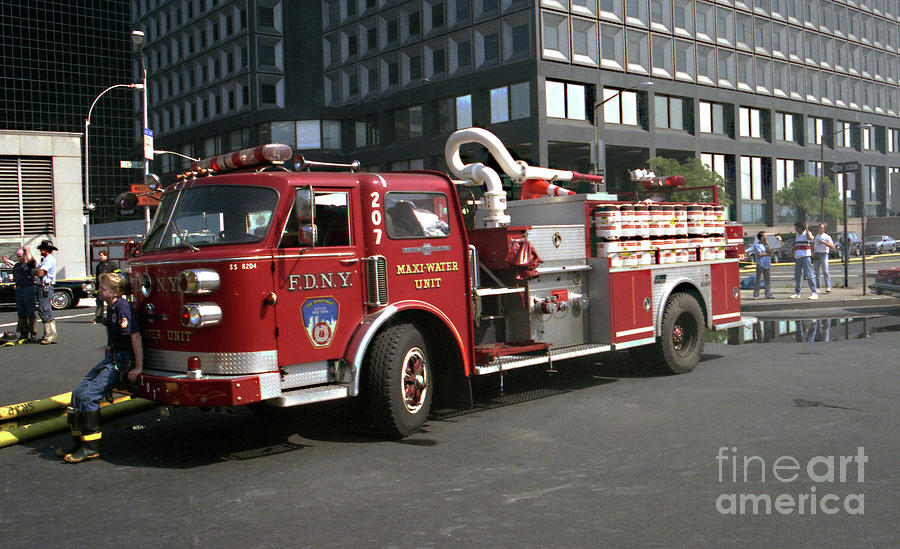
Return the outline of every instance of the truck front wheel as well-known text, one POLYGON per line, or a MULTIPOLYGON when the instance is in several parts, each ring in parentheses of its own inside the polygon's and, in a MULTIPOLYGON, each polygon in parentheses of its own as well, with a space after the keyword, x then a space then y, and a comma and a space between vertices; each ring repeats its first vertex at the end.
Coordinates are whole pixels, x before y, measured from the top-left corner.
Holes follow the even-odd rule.
POLYGON ((391 438, 401 438, 419 431, 426 421, 430 412, 433 393, 432 380, 432 368, 425 340, 416 328, 409 324, 399 324, 388 328, 377 335, 367 353, 365 394, 367 411, 377 432, 391 438))

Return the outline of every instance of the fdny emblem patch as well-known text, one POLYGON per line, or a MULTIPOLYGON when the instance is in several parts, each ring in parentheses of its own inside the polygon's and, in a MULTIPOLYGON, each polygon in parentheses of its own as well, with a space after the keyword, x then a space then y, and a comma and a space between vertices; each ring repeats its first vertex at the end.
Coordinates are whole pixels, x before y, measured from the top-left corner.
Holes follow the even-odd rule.
POLYGON ((120 321, 120 325, 123 330, 127 328, 128 326, 128 319, 125 317, 123 317, 120 321))
POLYGON ((308 337, 315 348, 323 348, 331 345, 338 321, 339 305, 332 297, 307 299, 301 307, 302 318, 308 337))

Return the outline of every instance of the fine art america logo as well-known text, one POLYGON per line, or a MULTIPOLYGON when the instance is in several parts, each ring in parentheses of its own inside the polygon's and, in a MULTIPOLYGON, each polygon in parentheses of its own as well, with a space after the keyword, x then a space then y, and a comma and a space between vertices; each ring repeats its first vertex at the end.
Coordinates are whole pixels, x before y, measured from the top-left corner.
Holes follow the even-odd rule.
POLYGON ((868 461, 864 447, 857 447, 855 455, 817 455, 804 460, 788 455, 767 459, 760 456, 740 454, 737 447, 720 447, 715 458, 718 468, 718 483, 732 487, 716 497, 715 508, 722 515, 770 515, 774 513, 784 515, 795 514, 799 515, 834 514, 864 515, 864 495, 860 489, 865 480, 865 465, 868 461), (759 492, 747 490, 746 486, 759 486, 759 492))

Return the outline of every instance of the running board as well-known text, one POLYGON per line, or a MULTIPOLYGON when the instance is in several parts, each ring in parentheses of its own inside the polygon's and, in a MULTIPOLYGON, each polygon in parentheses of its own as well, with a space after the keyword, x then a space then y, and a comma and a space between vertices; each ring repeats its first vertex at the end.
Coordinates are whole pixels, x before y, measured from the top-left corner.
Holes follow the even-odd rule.
POLYGON ((349 396, 349 387, 345 385, 323 385, 284 392, 282 396, 266 401, 271 405, 277 407, 289 407, 336 399, 345 398, 349 396))
POLYGON ((499 357, 484 365, 476 365, 475 375, 483 375, 525 367, 534 365, 550 363, 554 361, 568 359, 606 352, 612 350, 611 345, 591 344, 586 344, 556 349, 549 349, 549 357, 547 352, 535 352, 499 357))

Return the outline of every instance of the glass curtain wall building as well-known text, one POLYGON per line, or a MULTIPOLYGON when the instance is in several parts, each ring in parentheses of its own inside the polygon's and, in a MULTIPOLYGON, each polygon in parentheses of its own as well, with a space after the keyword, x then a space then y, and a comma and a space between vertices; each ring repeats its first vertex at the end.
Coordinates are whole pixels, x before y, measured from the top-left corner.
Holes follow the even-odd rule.
MULTIPOLYGON (((628 188, 625 170, 645 166, 650 157, 698 158, 726 179, 735 204, 731 215, 751 228, 792 223, 795 213, 775 202, 775 192, 803 173, 829 173, 833 164, 858 160, 861 173, 832 176, 835 186, 849 178, 851 215, 887 215, 899 209, 888 182, 900 165, 900 5, 889 0, 830 1, 808 0, 391 0, 131 0, 135 27, 145 31, 150 75, 151 127, 157 131, 159 147, 198 158, 270 141, 287 142, 309 158, 333 161, 359 160, 370 169, 444 168, 443 144, 453 130, 474 125, 495 131, 520 157, 545 166, 590 171, 595 122, 599 127, 603 165, 611 191, 628 188), (649 80, 651 88, 632 89, 649 80)), ((158 158, 155 171, 175 172, 187 162, 172 154, 158 158)))
MULTIPOLYGON (((0 86, 4 97, 0 104, 0 129, 22 131, 47 131, 83 134, 85 120, 93 99, 109 85, 132 82, 130 27, 130 3, 126 0, 100 2, 81 0, 43 0, 39 2, 8 1, 0 3, 0 86)), ((134 121, 135 94, 130 89, 112 91, 98 102, 91 117, 90 146, 90 200, 98 206, 92 217, 93 223, 122 219, 113 207, 113 197, 141 177, 139 170, 123 170, 118 162, 134 158, 137 130, 134 121)))

